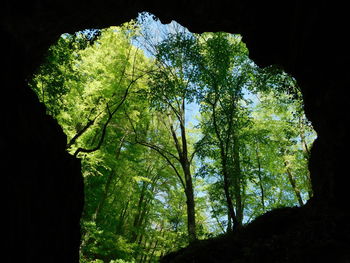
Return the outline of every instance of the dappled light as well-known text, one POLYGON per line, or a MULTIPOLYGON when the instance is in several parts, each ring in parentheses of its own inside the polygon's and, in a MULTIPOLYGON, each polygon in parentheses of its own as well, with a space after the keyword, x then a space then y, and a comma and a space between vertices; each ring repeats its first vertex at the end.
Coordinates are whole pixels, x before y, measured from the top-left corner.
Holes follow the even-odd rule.
POLYGON ((50 48, 45 62, 29 83, 49 114, 57 120, 67 136, 67 152, 81 160, 85 186, 85 208, 81 219, 82 235, 80 263, 107 263, 156 262, 163 256, 200 240, 236 232, 262 214, 277 208, 303 206, 313 195, 308 163, 311 147, 316 135, 311 124, 305 117, 301 93, 295 79, 276 67, 259 68, 251 59, 243 37, 222 32, 195 34, 175 22, 163 26, 153 15, 142 13, 136 19, 125 24, 104 29, 85 30, 74 34, 63 34, 55 45, 50 48))

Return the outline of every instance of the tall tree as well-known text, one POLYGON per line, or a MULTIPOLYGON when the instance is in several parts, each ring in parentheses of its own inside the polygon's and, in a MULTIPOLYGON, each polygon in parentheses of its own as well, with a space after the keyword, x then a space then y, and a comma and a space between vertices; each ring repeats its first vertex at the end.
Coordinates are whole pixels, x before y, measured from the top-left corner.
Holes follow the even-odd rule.
POLYGON ((250 84, 250 77, 254 68, 247 56, 247 50, 238 36, 231 36, 225 33, 218 33, 202 35, 201 44, 201 50, 203 55, 203 59, 197 66, 200 70, 200 79, 199 84, 202 90, 201 99, 201 108, 202 120, 201 127, 207 139, 207 144, 211 147, 217 147, 220 155, 221 175, 223 180, 223 186, 229 217, 232 221, 235 228, 242 226, 243 214, 243 202, 242 198, 243 184, 243 179, 240 164, 240 155, 239 130, 245 125, 244 112, 240 104, 243 99, 243 89, 247 89, 250 84), (231 189, 233 189, 234 203, 232 196, 231 189))
POLYGON ((195 152, 190 150, 186 122, 186 109, 190 103, 194 100, 196 90, 193 84, 196 77, 196 71, 192 66, 190 61, 200 54, 196 49, 196 40, 192 35, 184 31, 166 35, 168 36, 155 46, 155 66, 158 70, 154 70, 150 76, 150 91, 149 95, 152 106, 158 111, 163 113, 156 114, 159 120, 159 124, 164 126, 171 138, 174 150, 166 150, 166 146, 159 146, 154 142, 140 141, 139 138, 137 142, 158 152, 169 164, 173 169, 183 188, 186 197, 188 238, 190 243, 194 242, 197 238, 196 230, 195 207, 194 191, 191 167, 195 152))

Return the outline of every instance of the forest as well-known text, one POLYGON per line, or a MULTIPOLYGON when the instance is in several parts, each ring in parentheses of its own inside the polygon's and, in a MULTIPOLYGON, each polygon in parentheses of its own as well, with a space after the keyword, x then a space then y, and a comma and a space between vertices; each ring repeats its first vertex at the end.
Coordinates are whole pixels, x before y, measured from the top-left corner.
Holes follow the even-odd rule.
POLYGON ((142 13, 134 20, 124 24, 103 29, 89 29, 70 34, 64 33, 48 51, 45 61, 30 81, 30 85, 46 108, 48 114, 57 120, 67 137, 66 151, 81 160, 85 189, 85 205, 81 220, 80 263, 139 263, 156 262, 163 256, 197 241, 237 231, 260 215, 275 208, 304 205, 312 195, 311 181, 308 169, 308 161, 312 144, 317 135, 304 115, 302 95, 294 78, 275 66, 260 68, 249 58, 249 52, 243 41, 244 37, 221 32, 192 33, 175 22, 163 26, 152 14, 142 13))

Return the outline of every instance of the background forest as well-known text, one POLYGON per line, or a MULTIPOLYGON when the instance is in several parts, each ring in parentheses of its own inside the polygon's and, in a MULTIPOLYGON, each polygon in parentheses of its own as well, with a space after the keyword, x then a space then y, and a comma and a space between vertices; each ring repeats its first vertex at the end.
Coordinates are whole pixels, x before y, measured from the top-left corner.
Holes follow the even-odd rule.
POLYGON ((58 121, 67 136, 67 151, 81 159, 85 186, 85 208, 81 219, 82 239, 80 250, 81 263, 155 262, 162 256, 198 240, 235 231, 266 211, 280 207, 302 205, 313 195, 307 166, 311 145, 316 135, 304 114, 301 94, 294 79, 276 67, 260 69, 248 58, 248 51, 240 36, 221 32, 194 34, 174 22, 164 26, 150 14, 143 13, 135 20, 120 26, 99 30, 87 30, 71 34, 64 34, 48 51, 46 60, 31 81, 31 86, 52 116, 58 121))

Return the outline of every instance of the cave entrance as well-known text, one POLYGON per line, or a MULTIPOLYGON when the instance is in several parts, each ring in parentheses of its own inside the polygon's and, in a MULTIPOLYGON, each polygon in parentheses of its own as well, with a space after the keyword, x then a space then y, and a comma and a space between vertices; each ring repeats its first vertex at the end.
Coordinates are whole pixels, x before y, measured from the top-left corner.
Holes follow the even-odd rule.
POLYGON ((153 15, 142 13, 137 19, 117 27, 84 30, 73 34, 63 34, 56 44, 49 49, 47 59, 31 82, 31 86, 47 108, 47 112, 57 120, 67 135, 67 151, 81 160, 85 186, 85 206, 81 221, 82 231, 81 262, 151 262, 198 239, 203 239, 234 231, 265 212, 278 207, 304 205, 312 195, 312 190, 308 166, 311 145, 316 136, 311 124, 304 115, 302 97, 295 80, 277 67, 260 68, 249 59, 249 54, 241 36, 222 32, 194 34, 175 22, 163 26, 153 15))

